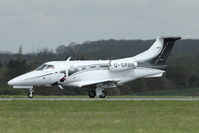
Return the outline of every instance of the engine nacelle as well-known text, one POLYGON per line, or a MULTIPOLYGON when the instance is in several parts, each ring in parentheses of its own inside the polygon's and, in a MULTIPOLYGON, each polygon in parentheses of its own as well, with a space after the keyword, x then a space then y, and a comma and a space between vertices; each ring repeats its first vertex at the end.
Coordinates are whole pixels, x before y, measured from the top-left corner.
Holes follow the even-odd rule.
POLYGON ((137 62, 125 61, 116 61, 112 60, 114 61, 110 61, 109 66, 110 70, 113 71, 122 71, 130 69, 135 69, 137 66, 137 62))

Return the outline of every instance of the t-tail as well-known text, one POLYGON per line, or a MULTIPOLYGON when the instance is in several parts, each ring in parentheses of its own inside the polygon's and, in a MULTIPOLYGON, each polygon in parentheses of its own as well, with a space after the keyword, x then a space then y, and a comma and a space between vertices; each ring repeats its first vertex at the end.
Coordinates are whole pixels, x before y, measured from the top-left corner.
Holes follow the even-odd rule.
POLYGON ((166 64, 165 66, 168 57, 172 49, 175 42, 176 41, 182 38, 180 37, 158 37, 153 45, 146 51, 134 57, 135 60, 138 61, 140 65, 155 67, 161 69, 166 69, 166 64))

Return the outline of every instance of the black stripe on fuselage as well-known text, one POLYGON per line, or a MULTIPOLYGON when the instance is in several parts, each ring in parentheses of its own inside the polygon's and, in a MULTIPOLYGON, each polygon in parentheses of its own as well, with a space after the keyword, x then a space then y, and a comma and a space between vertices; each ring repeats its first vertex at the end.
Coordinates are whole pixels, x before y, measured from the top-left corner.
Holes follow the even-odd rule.
POLYGON ((80 73, 91 71, 102 70, 110 70, 107 68, 108 69, 104 68, 102 69, 90 69, 86 70, 78 71, 70 75, 69 76, 69 77, 74 76, 80 73))
POLYGON ((35 79, 40 78, 46 76, 48 76, 53 74, 55 73, 50 73, 48 74, 47 74, 35 77, 27 78, 30 79, 35 79))

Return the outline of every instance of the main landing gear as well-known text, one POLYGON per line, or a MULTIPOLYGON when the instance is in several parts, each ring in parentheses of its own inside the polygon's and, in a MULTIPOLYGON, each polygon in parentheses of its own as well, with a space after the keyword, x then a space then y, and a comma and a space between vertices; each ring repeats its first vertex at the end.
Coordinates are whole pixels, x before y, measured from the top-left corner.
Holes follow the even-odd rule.
POLYGON ((90 90, 89 92, 88 90, 88 95, 90 98, 94 98, 96 95, 96 94, 95 90, 90 90))
POLYGON ((103 90, 101 95, 98 96, 101 98, 105 98, 106 96, 106 94, 104 90, 103 90))
POLYGON ((88 95, 90 98, 94 98, 95 96, 99 96, 101 98, 105 98, 106 96, 106 91, 105 93, 104 88, 97 87, 96 90, 92 90, 88 91, 88 95))
POLYGON ((34 96, 34 90, 33 89, 29 89, 28 96, 28 98, 33 98, 34 96))

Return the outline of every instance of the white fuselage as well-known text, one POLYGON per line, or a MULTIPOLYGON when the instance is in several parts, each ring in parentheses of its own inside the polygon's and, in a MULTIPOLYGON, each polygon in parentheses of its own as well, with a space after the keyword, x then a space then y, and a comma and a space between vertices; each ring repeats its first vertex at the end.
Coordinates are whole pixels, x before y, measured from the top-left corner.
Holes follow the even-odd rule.
POLYGON ((34 86, 38 86, 51 85, 56 82, 61 85, 66 86, 83 87, 83 86, 95 84, 107 81, 113 81, 117 82, 117 86, 133 80, 140 78, 144 78, 160 76, 162 75, 164 71, 155 69, 141 67, 131 68, 124 70, 116 71, 110 70, 110 61, 108 60, 94 60, 92 61, 68 61, 66 64, 66 61, 56 61, 45 63, 46 67, 49 65, 51 65, 55 67, 52 69, 46 69, 44 66, 44 69, 40 70, 35 70, 15 78, 11 80, 8 84, 13 86, 16 88, 22 88, 34 86), (65 80, 62 82, 59 81, 65 76, 65 80), (68 71, 68 75, 66 77, 65 75, 68 71))

